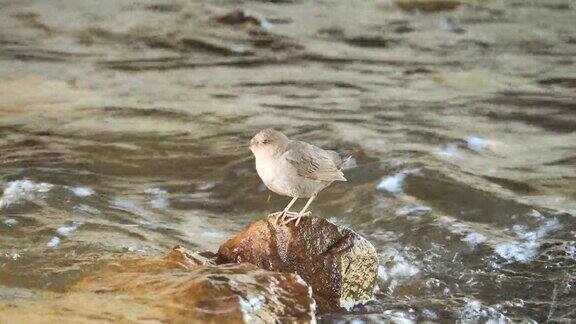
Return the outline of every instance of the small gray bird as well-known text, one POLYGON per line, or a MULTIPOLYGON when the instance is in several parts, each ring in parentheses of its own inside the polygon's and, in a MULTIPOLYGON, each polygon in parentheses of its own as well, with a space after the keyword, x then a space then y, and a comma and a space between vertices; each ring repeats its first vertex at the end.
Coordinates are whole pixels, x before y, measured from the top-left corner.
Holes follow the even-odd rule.
POLYGON ((275 193, 293 198, 283 211, 269 215, 276 216, 275 223, 281 218, 286 224, 294 219, 297 227, 302 216, 312 214, 306 211, 319 192, 335 181, 347 181, 341 170, 343 161, 337 152, 323 149, 301 141, 291 140, 281 132, 271 129, 265 129, 256 134, 249 142, 249 147, 255 157, 257 173, 269 189, 275 193), (309 198, 302 210, 298 213, 288 211, 299 198, 309 198))

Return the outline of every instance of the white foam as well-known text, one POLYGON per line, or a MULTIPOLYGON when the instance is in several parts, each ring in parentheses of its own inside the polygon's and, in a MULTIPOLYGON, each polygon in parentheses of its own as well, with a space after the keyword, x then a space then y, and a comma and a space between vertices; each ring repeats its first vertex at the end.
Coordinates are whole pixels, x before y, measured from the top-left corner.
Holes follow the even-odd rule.
POLYGON ((261 18, 260 22, 260 26, 264 29, 269 31, 270 30, 274 27, 273 26, 267 19, 263 18, 261 18))
POLYGON ((398 310, 386 310, 382 313, 388 317, 390 322, 396 324, 410 324, 417 323, 413 315, 412 315, 408 312, 406 312, 398 310))
POLYGON ((470 246, 475 247, 475 246, 484 242, 488 239, 483 235, 479 233, 473 232, 471 232, 461 239, 464 242, 468 243, 470 246))
POLYGON ((566 251, 571 258, 575 260, 576 260, 576 245, 569 245, 566 249, 566 251))
POLYGON ((440 29, 450 31, 452 31, 458 28, 455 22, 450 18, 446 17, 442 17, 439 21, 439 25, 440 29))
POLYGON ((527 213, 527 216, 540 220, 546 219, 545 218, 543 214, 538 211, 534 209, 533 209, 527 213))
POLYGON ((483 305, 480 301, 473 299, 466 299, 466 304, 460 309, 458 313, 461 320, 465 323, 471 322, 496 323, 512 323, 512 321, 494 308, 483 305))
POLYGON ((422 315, 424 318, 433 320, 438 319, 438 315, 432 310, 425 308, 422 311, 422 315))
POLYGON ((115 199, 111 202, 114 207, 115 207, 122 210, 130 212, 136 214, 141 214, 144 210, 138 204, 138 203, 128 200, 122 199, 115 199))
POLYGON ((170 205, 170 203, 168 199, 161 197, 157 197, 150 200, 150 204, 154 207, 158 209, 165 209, 169 207, 170 205))
POLYGON ((214 182, 208 182, 198 185, 197 189, 201 191, 205 191, 210 190, 216 187, 217 184, 214 182))
POLYGON ((138 209, 138 206, 134 202, 122 199, 115 199, 110 203, 116 207, 123 209, 131 210, 138 209))
POLYGON ((342 164, 342 169, 347 170, 353 168, 357 166, 357 160, 352 156, 348 156, 350 157, 345 158, 342 164))
POLYGON ((70 234, 78 229, 82 224, 83 223, 76 222, 67 226, 63 226, 58 228, 57 231, 60 234, 66 236, 70 235, 70 234))
POLYGON ((383 178, 381 181, 377 186, 377 190, 384 191, 386 191, 394 193, 398 193, 402 191, 403 182, 405 178, 406 175, 401 172, 394 175, 383 178))
POLYGON ((228 234, 223 232, 216 231, 210 230, 205 230, 200 234, 203 236, 214 238, 226 238, 228 234))
POLYGON ((556 218, 548 220, 534 231, 530 231, 526 226, 518 225, 512 226, 517 236, 517 239, 513 241, 500 244, 495 247, 495 252, 503 258, 509 261, 515 261, 525 263, 532 260, 537 254, 541 244, 540 240, 552 232, 560 228, 561 227, 556 218))
POLYGON ((378 271, 378 278, 386 282, 390 280, 390 275, 389 277, 387 268, 381 265, 379 265, 378 268, 377 273, 378 271))
POLYGON ((253 297, 248 296, 247 298, 240 298, 239 302, 241 307, 244 320, 249 323, 254 321, 253 314, 259 310, 263 306, 265 302, 265 297, 258 295, 253 297))
POLYGON ((139 246, 141 247, 135 246, 129 246, 125 248, 129 251, 127 252, 135 252, 143 254, 147 252, 147 248, 144 246, 139 246))
POLYGON ((495 247, 495 252, 501 257, 511 261, 525 262, 529 261, 535 257, 538 251, 540 244, 532 241, 533 242, 516 242, 500 244, 495 247))
POLYGON ((431 208, 426 206, 414 205, 407 205, 396 211, 397 215, 403 216, 414 215, 419 216, 428 212, 431 211, 431 208))
POLYGON ((381 191, 385 191, 393 193, 400 193, 403 189, 403 185, 406 175, 417 171, 413 169, 411 170, 404 170, 390 176, 384 177, 377 186, 377 190, 381 191))
POLYGON ((331 217, 327 218, 329 222, 334 223, 334 224, 346 227, 350 227, 350 224, 346 223, 341 217, 331 217))
POLYGON ((406 281, 413 276, 419 273, 420 269, 405 259, 406 258, 395 249, 392 249, 386 253, 389 255, 385 259, 385 263, 393 262, 392 266, 388 267, 380 265, 378 268, 378 276, 379 280, 383 281, 388 283, 388 291, 393 292, 398 285, 406 281))
POLYGON ((153 195, 166 195, 169 193, 165 190, 160 188, 156 188, 156 187, 154 188, 150 188, 146 190, 145 189, 145 193, 153 195))
POLYGON ((488 147, 488 140, 481 138, 473 136, 470 136, 465 139, 468 147, 472 149, 477 151, 482 150, 488 147))
POLYGON ((5 208, 11 205, 18 203, 23 200, 26 200, 34 198, 34 195, 40 193, 45 193, 49 191, 53 188, 53 185, 48 183, 37 183, 30 180, 24 179, 26 180, 19 180, 13 181, 8 183, 3 193, 2 197, 0 197, 0 209, 5 208))
POLYGON ((450 217, 444 216, 440 216, 436 219, 444 226, 447 227, 450 232, 457 235, 462 236, 460 240, 468 244, 472 247, 476 246, 487 241, 490 243, 489 239, 483 234, 476 232, 474 228, 466 223, 462 223, 457 220, 450 217))
POLYGON ((60 238, 56 236, 54 236, 46 245, 47 247, 51 247, 52 248, 57 247, 60 243, 60 238))
POLYGON ((395 279, 404 278, 408 278, 413 276, 420 272, 420 270, 415 266, 409 263, 405 262, 400 262, 390 268, 389 273, 392 278, 397 278, 395 279))
POLYGON ((145 191, 145 193, 150 194, 154 196, 150 201, 150 204, 154 207, 160 209, 164 209, 169 207, 170 203, 168 199, 167 200, 168 193, 166 190, 159 188, 150 188, 145 191))
POLYGON ((234 44, 230 46, 230 48, 233 52, 241 54, 246 53, 247 49, 244 45, 240 44, 234 44))
POLYGON ((340 300, 340 307, 344 308, 345 310, 349 312, 354 308, 357 306, 365 304, 368 301, 364 300, 358 300, 350 299, 346 299, 344 300, 340 300))
POLYGON ((260 295, 256 295, 256 296, 249 297, 245 299, 243 297, 240 301, 241 306, 245 309, 250 311, 251 312, 259 309, 263 306, 265 302, 265 298, 264 297, 260 295))
POLYGON ((561 226, 556 218, 555 218, 547 220, 537 231, 535 237, 539 239, 544 237, 553 232, 561 228, 561 226))
POLYGON ((4 222, 2 222, 8 226, 12 226, 18 224, 18 221, 17 220, 12 218, 7 218, 9 219, 4 220, 4 222))
POLYGON ((86 197, 91 196, 95 194, 94 190, 88 187, 74 187, 70 189, 73 193, 75 195, 79 197, 86 197))
POLYGON ((457 144, 451 143, 444 146, 439 147, 436 149, 436 153, 441 156, 449 158, 454 158, 458 156, 459 152, 457 144))

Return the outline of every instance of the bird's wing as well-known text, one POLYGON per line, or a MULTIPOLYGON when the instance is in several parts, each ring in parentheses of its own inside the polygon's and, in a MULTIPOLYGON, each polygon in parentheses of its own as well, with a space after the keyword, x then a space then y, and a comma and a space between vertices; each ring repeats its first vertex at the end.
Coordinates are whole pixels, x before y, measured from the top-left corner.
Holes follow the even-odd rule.
POLYGON ((308 143, 297 141, 292 141, 288 146, 286 151, 283 156, 297 171, 298 175, 312 180, 327 181, 347 181, 339 167, 341 164, 341 160, 337 152, 324 150, 308 143))

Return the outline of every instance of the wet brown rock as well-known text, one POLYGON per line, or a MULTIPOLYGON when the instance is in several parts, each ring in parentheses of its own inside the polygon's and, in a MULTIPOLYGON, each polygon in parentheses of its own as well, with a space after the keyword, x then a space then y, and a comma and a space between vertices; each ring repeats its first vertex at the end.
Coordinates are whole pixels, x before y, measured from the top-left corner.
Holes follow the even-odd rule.
POLYGON ((218 262, 248 262, 268 270, 297 273, 312 287, 315 299, 319 306, 319 313, 340 311, 357 303, 371 298, 377 274, 378 260, 376 252, 372 244, 351 230, 334 224, 322 218, 304 217, 297 228, 292 224, 275 226, 272 218, 261 220, 251 225, 247 230, 224 243, 220 248, 218 262))
POLYGON ((576 78, 573 78, 562 77, 558 78, 551 78, 538 81, 539 84, 544 85, 552 85, 561 86, 567 88, 571 88, 576 89, 576 78))
POLYGON ((257 14, 251 11, 238 9, 239 10, 234 10, 224 14, 215 17, 214 20, 220 23, 229 25, 248 24, 259 26, 261 26, 264 20, 264 18, 257 14))
POLYGON ((399 1, 395 1, 395 4, 401 9, 405 11, 415 11, 431 13, 431 12, 448 11, 454 10, 461 5, 461 1, 451 0, 401 0, 399 1))
POLYGON ((181 267, 189 270, 201 265, 215 265, 214 259, 218 256, 217 255, 207 252, 200 253, 196 252, 191 252, 180 246, 176 246, 166 255, 165 260, 167 263, 181 267))
POLYGON ((315 307, 310 288, 298 275, 266 271, 248 263, 238 264, 215 265, 209 256, 188 252, 182 248, 177 247, 171 251, 164 260, 127 260, 110 265, 102 271, 79 282, 74 288, 74 292, 91 293, 97 294, 100 299, 103 294, 109 294, 111 298, 116 298, 120 295, 127 296, 131 302, 145 305, 158 314, 164 314, 159 319, 157 314, 155 319, 164 322, 197 323, 257 323, 284 322, 307 323, 315 320, 315 307))

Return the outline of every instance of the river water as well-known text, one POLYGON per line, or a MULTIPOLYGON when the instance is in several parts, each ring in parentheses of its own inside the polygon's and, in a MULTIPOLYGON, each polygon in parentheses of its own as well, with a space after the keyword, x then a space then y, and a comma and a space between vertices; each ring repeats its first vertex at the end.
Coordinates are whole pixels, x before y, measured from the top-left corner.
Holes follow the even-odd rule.
MULTIPOLYGON (((324 321, 352 320, 408 322, 426 320, 446 322, 571 321, 576 317, 576 4, 571 0, 537 1, 432 1, 432 6, 386 1, 87 1, 22 1, 0 1, 0 189, 0 312, 28 313, 28 321, 42 321, 36 311, 48 312, 73 284, 105 263, 122 256, 157 257, 178 243, 192 250, 215 250, 224 240, 270 212, 279 210, 290 200, 267 192, 258 178, 250 152, 240 146, 261 128, 274 127, 295 138, 354 155, 345 173, 350 182, 336 184, 322 192, 312 207, 313 213, 354 229, 372 242, 380 254, 379 289, 365 315, 325 316, 324 321)), ((83 307, 63 313, 69 320, 95 320, 101 306, 79 301, 83 307)))

